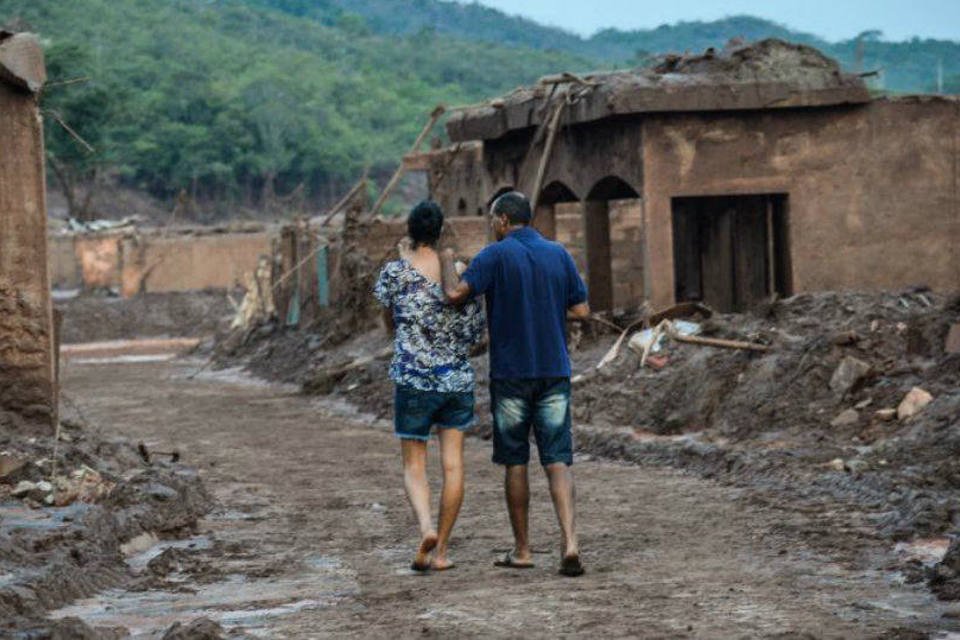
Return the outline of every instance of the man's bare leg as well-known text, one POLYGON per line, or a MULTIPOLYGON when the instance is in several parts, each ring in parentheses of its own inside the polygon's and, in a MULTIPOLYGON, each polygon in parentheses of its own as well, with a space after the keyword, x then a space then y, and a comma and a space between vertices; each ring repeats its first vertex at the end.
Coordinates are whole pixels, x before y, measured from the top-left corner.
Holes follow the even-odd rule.
POLYGON ((505 466, 505 492, 509 516, 515 539, 515 544, 512 557, 517 563, 527 564, 532 562, 532 556, 529 544, 528 529, 529 497, 529 489, 527 469, 526 465, 505 466))
POLYGON ((549 483, 551 495, 562 534, 562 557, 566 559, 579 558, 579 547, 575 527, 575 490, 573 474, 569 466, 564 463, 556 463, 545 466, 549 483))
POLYGON ((440 449, 443 472, 443 483, 438 524, 438 540, 435 556, 431 564, 432 568, 442 570, 453 568, 454 564, 447 557, 449 537, 458 516, 464 498, 464 478, 463 455, 464 434, 457 429, 450 428, 439 430, 440 449))
POLYGON ((437 533, 433 526, 430 509, 430 491, 426 473, 427 443, 423 441, 404 439, 401 441, 404 475, 404 482, 407 496, 419 525, 421 536, 421 542, 414 560, 414 568, 427 568, 429 564, 429 554, 437 545, 437 533))

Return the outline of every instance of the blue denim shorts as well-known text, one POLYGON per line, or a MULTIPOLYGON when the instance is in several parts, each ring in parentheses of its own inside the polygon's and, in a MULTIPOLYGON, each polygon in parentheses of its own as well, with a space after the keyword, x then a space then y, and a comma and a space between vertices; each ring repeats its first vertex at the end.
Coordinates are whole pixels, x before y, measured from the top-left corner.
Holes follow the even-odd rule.
POLYGON ((439 429, 454 428, 464 431, 474 424, 474 392, 446 392, 424 391, 408 386, 396 385, 395 394, 395 433, 400 439, 429 440, 431 429, 435 424, 439 429))
POLYGON ((532 428, 542 466, 559 463, 571 465, 573 461, 570 405, 571 387, 570 378, 539 378, 535 379, 491 379, 491 407, 494 425, 494 443, 493 462, 502 465, 525 465, 529 462, 530 452, 529 435, 532 428))

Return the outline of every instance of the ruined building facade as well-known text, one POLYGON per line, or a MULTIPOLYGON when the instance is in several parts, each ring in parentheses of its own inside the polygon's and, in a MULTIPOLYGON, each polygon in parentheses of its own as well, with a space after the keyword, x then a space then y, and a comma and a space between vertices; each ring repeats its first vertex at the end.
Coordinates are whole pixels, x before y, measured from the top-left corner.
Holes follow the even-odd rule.
POLYGON ((53 326, 46 254, 47 249, 43 133, 37 98, 45 78, 42 49, 33 36, 0 31, 0 223, 0 429, 27 429, 37 432, 50 431, 56 418, 56 350, 53 326))
POLYGON ((667 59, 656 69, 579 77, 562 75, 454 115, 447 126, 454 145, 433 163, 457 174, 437 183, 431 170, 434 195, 448 212, 469 215, 481 212, 493 195, 516 187, 537 198, 535 224, 545 235, 565 242, 584 271, 596 309, 631 308, 647 300, 657 309, 682 300, 701 300, 723 311, 741 310, 773 293, 784 295, 813 290, 893 289, 922 284, 944 292, 960 290, 960 100, 931 96, 873 99, 860 79, 840 73, 836 64, 811 48, 767 40, 756 45, 695 57, 667 59), (549 138, 549 120, 561 103, 556 132, 537 192, 532 193, 549 138), (453 152, 466 140, 479 147, 469 163, 453 152))

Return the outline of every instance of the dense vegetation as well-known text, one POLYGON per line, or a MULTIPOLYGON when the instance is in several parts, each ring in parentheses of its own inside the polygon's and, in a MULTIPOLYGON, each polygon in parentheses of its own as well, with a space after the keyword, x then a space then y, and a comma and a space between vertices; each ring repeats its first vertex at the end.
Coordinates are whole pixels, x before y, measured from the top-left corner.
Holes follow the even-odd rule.
MULTIPOLYGON (((428 0, 4 0, 0 23, 38 32, 46 43, 51 84, 44 96, 51 175, 69 197, 74 214, 84 215, 86 186, 106 179, 168 199, 183 191, 199 202, 268 206, 280 195, 301 188, 315 204, 335 198, 368 165, 379 178, 388 173, 436 103, 459 104, 494 95, 549 72, 634 64, 654 52, 720 46, 732 35, 755 39, 771 35, 816 44, 852 66, 858 55, 856 41, 831 44, 759 19, 739 17, 711 23, 687 23, 634 32, 607 30, 586 39, 480 6, 428 0), (93 146, 89 152, 56 120, 62 121, 93 146)), ((860 42, 863 69, 884 67, 888 90, 930 90, 941 58, 949 79, 960 72, 960 44, 934 41, 883 42, 869 35, 860 42)))

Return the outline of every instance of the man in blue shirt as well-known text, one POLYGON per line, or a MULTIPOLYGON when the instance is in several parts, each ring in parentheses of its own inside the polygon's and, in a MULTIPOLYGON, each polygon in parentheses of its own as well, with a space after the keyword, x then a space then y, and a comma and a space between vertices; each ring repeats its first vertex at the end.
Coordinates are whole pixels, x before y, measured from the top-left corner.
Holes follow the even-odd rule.
POLYGON ((441 257, 444 291, 450 304, 463 304, 474 296, 485 295, 490 337, 491 399, 494 427, 494 462, 505 466, 506 500, 515 539, 515 549, 495 564, 512 568, 533 567, 528 535, 529 488, 527 470, 529 459, 529 434, 532 427, 541 463, 546 472, 563 539, 560 573, 574 577, 583 573, 575 527, 574 491, 570 405, 570 365, 566 342, 566 322, 568 315, 581 320, 589 316, 586 288, 570 255, 561 244, 547 240, 529 226, 532 218, 531 204, 523 194, 511 191, 497 198, 491 206, 492 227, 498 241, 479 252, 461 278, 457 278, 452 251, 446 250, 441 257))

